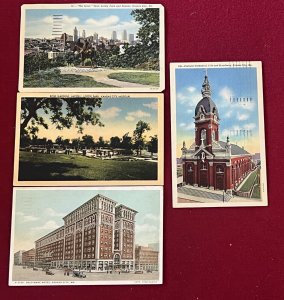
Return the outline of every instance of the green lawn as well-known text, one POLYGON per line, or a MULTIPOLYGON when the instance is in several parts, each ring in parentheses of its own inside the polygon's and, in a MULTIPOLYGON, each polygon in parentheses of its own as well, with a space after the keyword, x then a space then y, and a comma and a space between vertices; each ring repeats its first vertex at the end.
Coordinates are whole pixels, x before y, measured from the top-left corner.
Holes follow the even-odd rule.
POLYGON ((260 198, 260 186, 259 185, 255 185, 255 186, 252 193, 251 198, 260 198))
POLYGON ((240 189, 240 191, 245 192, 251 191, 250 190, 251 188, 254 183, 256 177, 259 171, 258 167, 257 169, 252 172, 246 180, 240 189))
POLYGON ((107 76, 110 77, 108 78, 126 82, 137 83, 145 85, 159 86, 159 73, 155 73, 133 72, 123 72, 119 73, 112 73, 107 76))
POLYGON ((48 87, 110 87, 112 86, 97 82, 92 78, 88 76, 79 75, 71 74, 61 74, 55 75, 52 73, 41 73, 39 74, 33 74, 28 76, 24 76, 24 87, 43 87, 41 88, 48 87))
POLYGON ((104 160, 85 157, 80 155, 48 154, 24 152, 20 152, 19 175, 19 181, 47 181, 60 180, 64 181, 69 180, 134 180, 157 180, 157 163, 144 161, 124 161, 104 160))

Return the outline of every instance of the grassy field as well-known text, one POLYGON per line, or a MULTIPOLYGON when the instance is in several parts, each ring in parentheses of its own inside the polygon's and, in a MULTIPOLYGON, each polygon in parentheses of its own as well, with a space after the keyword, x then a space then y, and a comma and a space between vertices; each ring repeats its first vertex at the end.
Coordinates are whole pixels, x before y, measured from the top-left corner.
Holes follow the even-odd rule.
POLYGON ((259 168, 258 168, 252 172, 241 187, 239 191, 246 192, 250 191, 251 188, 254 183, 256 177, 259 171, 259 168))
POLYGON ((137 83, 145 85, 159 86, 159 73, 153 73, 135 72, 123 72, 119 73, 112 73, 107 76, 110 77, 108 78, 126 82, 137 83))
POLYGON ((260 186, 259 185, 255 185, 255 186, 252 193, 251 198, 260 198, 260 186))
POLYGON ((34 181, 73 180, 157 180, 157 163, 144 161, 125 161, 103 160, 85 157, 78 155, 52 154, 47 154, 24 152, 20 152, 19 175, 19 181, 34 181))
POLYGON ((24 76, 24 87, 43 87, 41 88, 48 87, 110 87, 112 86, 97 82, 92 78, 88 76, 79 75, 71 74, 59 74, 55 76, 53 73, 43 73, 37 74, 38 73, 28 76, 24 76))

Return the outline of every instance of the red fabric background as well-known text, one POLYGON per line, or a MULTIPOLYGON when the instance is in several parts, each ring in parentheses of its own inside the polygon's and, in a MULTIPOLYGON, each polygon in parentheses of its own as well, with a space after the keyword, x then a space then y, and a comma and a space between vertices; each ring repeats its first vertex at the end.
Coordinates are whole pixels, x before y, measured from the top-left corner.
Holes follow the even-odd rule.
POLYGON ((0 160, 1 167, 0 176, 1 209, 0 216, 1 240, 0 263, 0 287, 2 298, 19 299, 73 299, 134 299, 243 299, 284 299, 284 216, 283 177, 284 173, 283 134, 283 56, 283 1, 252 0, 248 1, 235 0, 227 1, 184 0, 178 1, 164 0, 166 23, 166 79, 165 102, 165 183, 164 216, 164 284, 159 286, 114 286, 50 287, 8 287, 8 271, 12 197, 12 182, 14 131, 18 69, 20 6, 23 2, 2 0, 0 6, 1 53, 0 58, 1 73, 0 160), (264 96, 268 181, 269 207, 259 208, 229 208, 173 209, 171 202, 170 103, 169 62, 214 61, 226 61, 263 60, 264 96))

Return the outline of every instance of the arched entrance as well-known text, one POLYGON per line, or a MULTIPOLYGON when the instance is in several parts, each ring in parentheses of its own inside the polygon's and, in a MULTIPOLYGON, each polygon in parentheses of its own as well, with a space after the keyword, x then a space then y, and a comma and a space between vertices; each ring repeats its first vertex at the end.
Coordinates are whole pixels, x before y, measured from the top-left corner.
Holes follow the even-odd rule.
POLYGON ((188 164, 187 167, 186 171, 187 173, 187 179, 186 183, 190 185, 193 185, 194 183, 194 168, 193 164, 188 164))
POLYGON ((207 163, 202 163, 200 164, 199 175, 199 186, 202 187, 208 187, 208 167, 207 163))
POLYGON ((225 190, 225 181, 224 170, 224 166, 220 165, 217 165, 216 170, 216 189, 219 190, 225 190))
POLYGON ((116 253, 114 256, 114 269, 116 269, 120 268, 121 264, 121 261, 120 254, 116 253))

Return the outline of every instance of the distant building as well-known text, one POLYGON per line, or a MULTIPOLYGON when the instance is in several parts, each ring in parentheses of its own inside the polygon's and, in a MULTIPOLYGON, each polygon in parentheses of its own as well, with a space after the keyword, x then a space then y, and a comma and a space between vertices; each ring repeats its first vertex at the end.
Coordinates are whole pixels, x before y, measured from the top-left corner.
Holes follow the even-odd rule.
POLYGON ((129 34, 129 38, 128 39, 130 44, 133 44, 134 42, 134 36, 135 38, 134 34, 129 34))
POLYGON ((35 262, 35 249, 33 248, 27 251, 24 251, 22 254, 22 264, 28 266, 33 266, 35 262))
POLYGON ((93 39, 96 44, 98 44, 99 40, 98 32, 97 34, 96 31, 93 35, 93 39))
POLYGON ((25 253, 25 250, 20 250, 14 254, 14 265, 22 265, 22 255, 24 251, 25 253))
POLYGON ((79 34, 77 29, 75 26, 74 31, 74 35, 73 33, 74 37, 74 41, 77 41, 79 37, 79 34))
POLYGON ((102 195, 98 194, 64 217, 64 225, 39 239, 35 242, 36 248, 36 265, 41 266, 66 267, 80 269, 99 271, 103 271, 116 269, 129 270, 134 270, 135 248, 135 219, 136 211, 123 205, 116 206, 117 202, 102 195))
POLYGON ((158 271, 159 269, 159 251, 154 250, 150 247, 138 246, 138 244, 135 248, 135 269, 138 270, 142 270, 146 271, 149 270, 154 271, 158 271))
POLYGON ((117 32, 115 31, 113 31, 111 37, 112 40, 115 41, 117 40, 117 32))
POLYGON ((84 29, 82 32, 82 38, 86 39, 84 38, 86 38, 86 33, 84 29))
POLYGON ((59 56, 63 56, 64 54, 64 52, 54 51, 50 51, 46 54, 48 54, 48 59, 52 60, 59 56))
POLYGON ((147 247, 151 248, 156 251, 159 251, 159 243, 152 243, 147 245, 149 246, 147 247))
POLYGON ((127 41, 127 31, 125 30, 123 30, 122 35, 122 41, 127 41))

